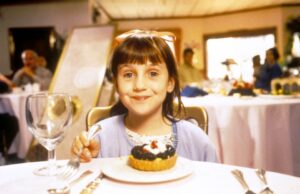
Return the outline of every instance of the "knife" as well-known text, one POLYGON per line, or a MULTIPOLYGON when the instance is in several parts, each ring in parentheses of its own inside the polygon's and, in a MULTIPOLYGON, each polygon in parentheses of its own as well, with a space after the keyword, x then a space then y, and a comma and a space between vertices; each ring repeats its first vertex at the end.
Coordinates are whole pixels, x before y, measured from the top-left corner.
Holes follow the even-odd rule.
POLYGON ((83 188, 80 193, 81 194, 91 194, 96 188, 100 183, 103 178, 104 178, 104 175, 101 171, 98 176, 93 180, 86 185, 85 188, 83 188))

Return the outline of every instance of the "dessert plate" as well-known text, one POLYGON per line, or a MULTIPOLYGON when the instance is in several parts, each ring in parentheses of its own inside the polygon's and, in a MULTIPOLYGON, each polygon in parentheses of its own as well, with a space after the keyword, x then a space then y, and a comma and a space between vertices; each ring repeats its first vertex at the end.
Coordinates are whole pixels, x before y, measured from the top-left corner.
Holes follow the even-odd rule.
POLYGON ((117 158, 111 163, 107 165, 103 166, 102 171, 106 176, 116 180, 121 181, 135 183, 151 183, 164 182, 179 179, 187 176, 191 174, 192 174, 193 170, 192 165, 190 160, 180 157, 178 157, 177 160, 176 165, 172 168, 167 170, 154 172, 140 171, 135 169, 131 167, 127 164, 127 158, 117 158))

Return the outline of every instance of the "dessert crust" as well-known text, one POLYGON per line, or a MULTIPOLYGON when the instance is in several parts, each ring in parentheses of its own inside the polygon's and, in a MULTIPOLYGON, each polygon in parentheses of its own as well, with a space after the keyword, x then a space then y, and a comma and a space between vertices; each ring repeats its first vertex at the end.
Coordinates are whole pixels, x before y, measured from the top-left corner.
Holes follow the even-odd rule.
POLYGON ((145 171, 160 171, 172 168, 176 163, 177 157, 177 156, 176 154, 166 159, 156 158, 156 159, 151 161, 149 160, 144 160, 138 159, 133 157, 133 155, 129 155, 128 160, 128 164, 132 167, 138 170, 145 171))

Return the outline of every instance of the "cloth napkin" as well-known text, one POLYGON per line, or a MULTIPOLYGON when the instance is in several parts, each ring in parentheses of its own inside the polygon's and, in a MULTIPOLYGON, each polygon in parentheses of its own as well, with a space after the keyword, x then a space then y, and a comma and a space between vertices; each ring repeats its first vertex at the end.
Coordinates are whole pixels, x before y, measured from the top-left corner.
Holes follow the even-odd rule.
POLYGON ((191 86, 186 86, 186 88, 185 86, 181 92, 181 96, 191 97, 202 96, 208 95, 208 93, 200 88, 191 86))

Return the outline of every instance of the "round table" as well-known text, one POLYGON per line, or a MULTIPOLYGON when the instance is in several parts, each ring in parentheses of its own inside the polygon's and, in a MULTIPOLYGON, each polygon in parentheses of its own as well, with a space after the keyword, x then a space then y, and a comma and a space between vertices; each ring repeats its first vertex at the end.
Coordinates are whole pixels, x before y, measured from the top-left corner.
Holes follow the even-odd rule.
MULTIPOLYGON (((166 182, 152 183, 135 183, 123 181, 119 181, 106 177, 99 184, 94 193, 111 193, 109 194, 120 193, 124 194, 159 193, 173 194, 180 193, 193 193, 197 194, 202 193, 211 194, 209 193, 235 194, 239 194, 243 193, 243 189, 237 180, 231 175, 231 170, 236 169, 240 169, 243 173, 246 180, 250 188, 255 192, 259 191, 264 187, 256 175, 254 169, 228 165, 204 162, 188 161, 187 166, 189 164, 193 171, 191 175, 183 178, 166 182)), ((2 194, 29 193, 47 193, 46 190, 54 185, 57 181, 56 177, 45 177, 35 176, 32 172, 33 170, 47 164, 44 162, 36 162, 32 163, 28 163, 4 166, 0 167, 0 186, 2 194)), ((273 172, 267 172, 266 175, 270 187, 275 193, 294 194, 299 194, 300 188, 300 178, 273 172)), ((81 164, 80 171, 83 171, 89 169, 94 173, 85 177, 72 187, 71 193, 79 193, 89 182, 93 180, 106 165, 113 165, 116 160, 126 160, 126 158, 108 158, 104 159, 94 159, 91 163, 81 164)), ((66 161, 59 161, 59 163, 66 163, 66 161)))
POLYGON ((187 106, 200 106, 205 107, 208 112, 209 120, 209 136, 216 146, 220 162, 227 164, 256 168, 263 168, 272 171, 298 176, 300 176, 300 119, 300 98, 296 98, 275 96, 241 97, 242 98, 216 95, 209 95, 202 97, 189 98, 183 97, 183 103, 187 106))

